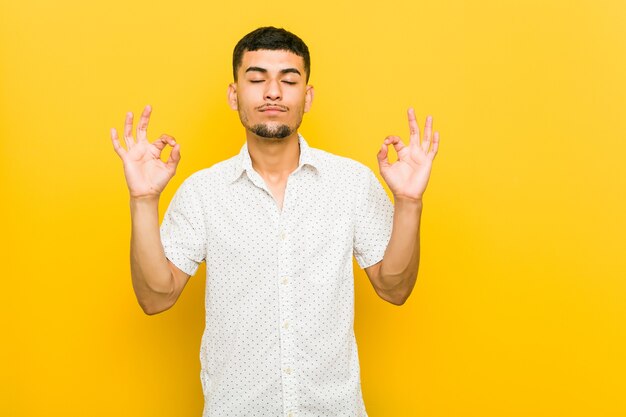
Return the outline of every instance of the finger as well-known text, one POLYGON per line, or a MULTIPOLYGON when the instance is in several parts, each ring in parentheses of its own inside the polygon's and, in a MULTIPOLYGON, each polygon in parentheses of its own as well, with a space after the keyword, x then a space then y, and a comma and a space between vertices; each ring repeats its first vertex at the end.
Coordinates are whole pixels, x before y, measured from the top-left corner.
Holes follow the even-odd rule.
POLYGON ((436 155, 438 150, 439 144, 439 132, 435 131, 434 134, 433 142, 432 147, 428 154, 430 155, 431 159, 433 159, 436 155))
POLYGON ((176 143, 176 141, 174 137, 170 135, 166 134, 162 134, 161 137, 165 138, 168 144, 172 146, 173 147, 176 143))
POLYGON ((408 118, 410 133, 410 141, 409 146, 418 146, 420 143, 420 133, 418 124, 415 117, 415 113, 413 108, 408 108, 408 118))
POLYGON ((124 129, 124 137, 127 147, 128 150, 130 150, 134 144, 134 140, 132 136, 133 114, 132 112, 128 112, 126 115, 124 129))
POLYGON ((388 159, 388 144, 384 143, 377 154, 377 158, 379 163, 379 166, 381 169, 390 165, 388 159))
POLYGON ((147 105, 144 109, 138 123, 137 129, 136 134, 137 132, 137 142, 143 141, 147 141, 147 129, 151 112, 151 106, 147 105))
POLYGON ((166 134, 162 134, 159 138, 152 143, 155 146, 160 150, 163 150, 167 144, 168 144, 173 147, 176 143, 175 139, 171 136, 166 134))
POLYGON ((171 169, 175 172, 179 161, 181 157, 180 152, 180 146, 179 144, 175 144, 172 150, 166 163, 166 166, 170 169, 171 169))
POLYGON ((430 116, 427 116, 426 121, 424 132, 424 139, 422 142, 421 146, 424 152, 426 153, 430 150, 429 149, 431 143, 432 133, 432 116, 428 115, 430 116))
POLYGON ((124 160, 124 159, 126 155, 126 151, 120 144, 116 129, 115 128, 111 128, 111 138, 115 152, 124 160))
POLYGON ((401 151, 405 146, 405 145, 400 138, 401 137, 395 136, 389 136, 385 139, 384 143, 385 145, 389 145, 389 144, 393 145, 395 150, 397 153, 401 151))

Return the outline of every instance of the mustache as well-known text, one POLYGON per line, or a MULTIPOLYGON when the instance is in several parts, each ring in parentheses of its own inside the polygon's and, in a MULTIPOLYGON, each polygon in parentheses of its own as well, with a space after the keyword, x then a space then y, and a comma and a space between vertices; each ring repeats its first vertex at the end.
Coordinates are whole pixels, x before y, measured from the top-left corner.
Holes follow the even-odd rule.
POLYGON ((288 111, 288 107, 280 104, 265 104, 257 108, 257 110, 262 111, 266 110, 268 108, 278 108, 282 110, 283 111, 288 111))

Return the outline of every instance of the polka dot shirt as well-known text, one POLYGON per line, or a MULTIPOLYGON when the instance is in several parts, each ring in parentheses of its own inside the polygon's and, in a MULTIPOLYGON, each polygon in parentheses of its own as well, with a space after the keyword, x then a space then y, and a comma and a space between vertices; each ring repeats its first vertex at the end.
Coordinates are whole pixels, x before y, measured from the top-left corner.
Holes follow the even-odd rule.
POLYGON ((194 275, 201 262, 206 261, 205 327, 200 348, 201 380, 205 401, 202 417, 280 416, 290 417, 367 416, 361 392, 359 360, 353 326, 354 298, 353 254, 362 269, 382 260, 392 229, 393 205, 372 170, 357 161, 313 148, 299 135, 300 153, 299 166, 288 177, 281 211, 263 179, 253 168, 246 142, 238 155, 195 173, 186 179, 175 193, 161 224, 161 240, 167 258, 188 275, 194 275))

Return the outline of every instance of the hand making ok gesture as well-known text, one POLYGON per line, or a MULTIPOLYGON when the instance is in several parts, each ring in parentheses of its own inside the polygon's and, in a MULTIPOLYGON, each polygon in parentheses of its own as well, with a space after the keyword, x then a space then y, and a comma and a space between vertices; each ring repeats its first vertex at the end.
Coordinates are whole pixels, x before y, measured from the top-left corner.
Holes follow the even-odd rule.
POLYGON ((432 116, 427 116, 424 132, 424 139, 420 142, 420 133, 413 108, 408 109, 408 119, 410 131, 410 142, 407 147, 398 136, 387 136, 377 155, 381 174, 396 199, 421 200, 429 179, 433 160, 437 152, 439 141, 439 132, 432 133, 432 116), (396 163, 390 164, 388 160, 388 145, 393 145, 398 157, 396 163))
POLYGON ((151 111, 151 106, 146 106, 139 121, 136 132, 137 142, 132 138, 133 115, 130 111, 125 117, 124 137, 127 148, 126 150, 121 146, 115 129, 111 128, 111 139, 115 150, 123 162, 125 175, 131 198, 158 197, 175 173, 180 157, 180 147, 172 136, 164 134, 152 143, 147 140, 147 129, 151 111), (162 151, 167 144, 173 147, 167 162, 163 162, 160 158, 162 151))

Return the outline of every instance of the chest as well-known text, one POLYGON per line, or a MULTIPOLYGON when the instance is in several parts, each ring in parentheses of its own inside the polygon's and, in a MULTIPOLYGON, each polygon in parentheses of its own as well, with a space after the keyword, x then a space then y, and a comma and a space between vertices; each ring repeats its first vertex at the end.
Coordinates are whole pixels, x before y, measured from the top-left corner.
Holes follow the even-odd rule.
POLYGON ((339 254, 351 249, 353 237, 355 217, 354 196, 343 187, 325 183, 292 178, 284 184, 267 184, 263 187, 259 187, 252 183, 242 181, 219 199, 213 199, 209 217, 209 248, 220 250, 234 258, 244 257, 254 263, 258 262, 262 263, 276 256, 275 250, 285 250, 297 258, 301 256, 316 256, 324 254, 329 250, 339 254))
POLYGON ((355 224, 354 201, 344 192, 319 183, 309 184, 290 181, 282 191, 282 211, 277 206, 277 201, 268 191, 251 184, 241 183, 222 199, 215 200, 208 217, 207 244, 207 305, 218 303, 225 306, 259 306, 259 311, 254 312, 253 316, 260 316, 266 307, 284 299, 291 307, 308 306, 316 312, 309 312, 308 316, 325 315, 327 311, 336 311, 337 300, 349 300, 352 287, 352 259, 355 224))

